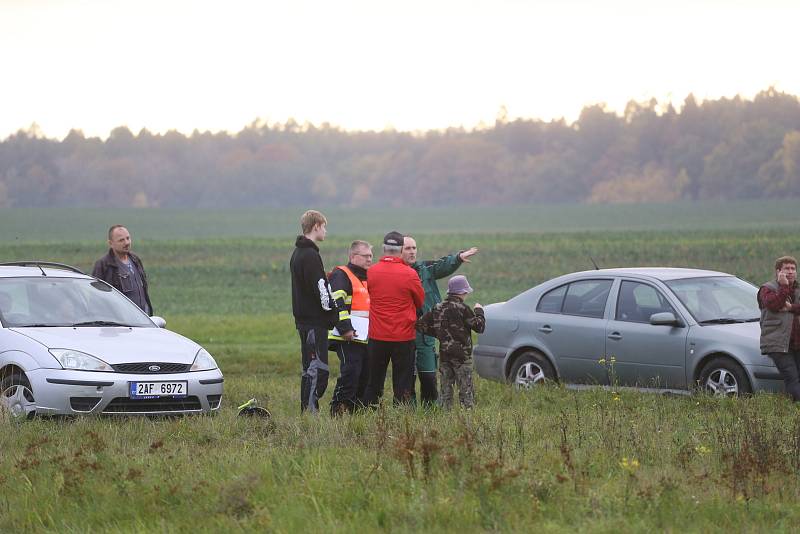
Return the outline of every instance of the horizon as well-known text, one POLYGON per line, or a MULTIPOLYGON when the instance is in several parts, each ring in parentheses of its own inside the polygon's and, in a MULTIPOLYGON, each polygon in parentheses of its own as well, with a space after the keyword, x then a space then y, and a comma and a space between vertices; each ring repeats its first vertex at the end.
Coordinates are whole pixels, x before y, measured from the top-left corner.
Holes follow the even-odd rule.
MULTIPOLYGON (((50 136, 43 132, 38 123, 34 122, 26 127, 20 128, 0 139, 1 143, 20 133, 24 133, 30 136, 62 142, 72 131, 82 135, 87 139, 96 138, 106 142, 113 130, 126 127, 135 137, 145 132, 155 136, 161 136, 174 132, 188 138, 196 134, 223 134, 235 136, 253 125, 266 126, 272 128, 278 128, 294 122, 303 131, 313 128, 321 129, 326 127, 346 133, 373 133, 396 132, 420 136, 435 132, 445 132, 452 129, 462 129, 468 133, 494 128, 495 124, 482 122, 472 126, 459 125, 423 130, 403 130, 387 127, 379 130, 351 129, 325 121, 318 123, 297 121, 294 117, 289 117, 283 122, 274 122, 268 123, 259 117, 234 130, 203 130, 195 128, 190 131, 183 131, 173 128, 163 131, 154 131, 145 126, 135 131, 127 125, 123 124, 112 127, 106 135, 88 135, 80 128, 72 128, 61 137, 50 136)), ((706 102, 740 99, 752 102, 757 95, 772 90, 800 99, 800 95, 781 91, 775 87, 767 87, 749 97, 738 94, 729 97, 723 96, 716 99, 699 100, 695 96, 695 102, 699 106, 706 102)), ((565 122, 569 127, 579 122, 578 116, 569 122, 564 116, 547 120, 537 117, 502 117, 510 123, 517 120, 524 121, 552 123, 565 122)), ((656 114, 662 116, 671 105, 677 113, 681 113, 685 100, 694 94, 690 93, 680 102, 656 102, 656 114)), ((617 117, 624 118, 624 110, 613 110, 603 103, 586 104, 581 110, 594 106, 600 106, 608 113, 614 113, 617 117)), ((632 99, 627 102, 646 104, 651 100, 637 101, 632 99)), ((501 120, 502 108, 495 120, 501 120)))
POLYGON ((290 120, 319 127, 325 124, 347 132, 394 131, 415 133, 460 128, 471 130, 494 125, 496 118, 574 122, 585 107, 599 104, 619 115, 630 101, 679 106, 690 93, 699 102, 736 97, 748 99, 769 88, 800 95, 800 72, 793 68, 793 21, 800 19, 800 5, 782 0, 717 0, 640 3, 630 0, 616 0, 600 5, 584 0, 525 2, 518 0, 426 3, 416 0, 400 5, 348 0, 335 4, 301 0, 290 5, 237 1, 223 6, 208 1, 90 0, 76 4, 67 0, 6 0, 0 8, 0 48, 13 51, 5 63, 11 79, 0 88, 0 101, 12 103, 0 118, 0 140, 37 125, 46 138, 63 139, 70 130, 105 139, 117 127, 160 134, 173 130, 189 136, 193 131, 234 134, 255 122, 280 125, 290 120))

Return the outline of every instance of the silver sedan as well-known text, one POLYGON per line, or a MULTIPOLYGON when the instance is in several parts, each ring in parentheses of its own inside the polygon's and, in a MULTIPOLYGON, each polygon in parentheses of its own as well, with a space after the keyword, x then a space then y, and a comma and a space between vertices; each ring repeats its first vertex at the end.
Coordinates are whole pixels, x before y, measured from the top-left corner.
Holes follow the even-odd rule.
POLYGON ((570 274, 547 281, 505 302, 485 306, 486 328, 474 350, 475 368, 482 377, 528 387, 546 380, 556 380, 567 383, 677 390, 688 390, 699 386, 719 395, 738 395, 758 391, 783 391, 783 384, 774 363, 759 351, 759 316, 755 286, 729 274, 704 270, 669 268, 627 268, 588 271, 570 274))
POLYGON ((24 419, 37 415, 114 414, 176 414, 212 412, 219 408, 223 391, 223 377, 213 357, 197 343, 165 329, 165 321, 158 317, 149 317, 121 293, 106 283, 83 274, 76 269, 35 262, 31 265, 0 265, 0 409, 15 418, 24 419))

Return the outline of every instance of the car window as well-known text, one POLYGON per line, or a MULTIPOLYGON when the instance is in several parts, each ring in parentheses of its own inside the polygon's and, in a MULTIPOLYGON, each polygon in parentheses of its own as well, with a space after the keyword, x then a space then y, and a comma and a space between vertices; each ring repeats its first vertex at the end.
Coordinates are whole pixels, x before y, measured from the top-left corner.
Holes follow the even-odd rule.
POLYGON ((741 321, 755 321, 761 316, 756 297, 758 289, 754 286, 738 278, 731 276, 709 277, 673 280, 665 282, 700 324, 722 320, 741 321))
POLYGON ((607 299, 611 288, 612 280, 584 280, 569 284, 564 300, 562 308, 562 313, 567 314, 598 318, 603 317, 607 299))
POLYGON ((0 292, 0 321, 3 321, 3 324, 7 324, 8 318, 16 314, 26 314, 29 310, 29 302, 27 297, 27 293, 23 287, 6 286, 0 292))
POLYGON ((547 313, 561 313, 562 304, 567 290, 568 285, 563 285, 544 294, 540 300, 537 307, 537 311, 547 313))
POLYGON ((622 281, 617 299, 616 320, 622 321, 647 323, 652 315, 656 313, 669 312, 675 314, 675 311, 660 291, 647 284, 630 281, 622 281))
POLYGON ((34 325, 49 326, 70 326, 83 323, 102 322, 113 323, 141 327, 155 327, 152 323, 138 307, 122 295, 103 282, 84 278, 61 278, 49 277, 25 277, 0 279, 0 309, 4 327, 21 327, 34 325))

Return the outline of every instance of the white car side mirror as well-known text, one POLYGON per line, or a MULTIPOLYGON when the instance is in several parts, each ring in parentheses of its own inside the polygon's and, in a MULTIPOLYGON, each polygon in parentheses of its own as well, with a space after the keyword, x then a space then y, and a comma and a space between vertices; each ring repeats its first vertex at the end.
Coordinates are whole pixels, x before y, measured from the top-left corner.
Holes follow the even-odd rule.
POLYGON ((153 322, 158 328, 165 328, 166 326, 166 320, 163 318, 159 316, 151 316, 150 318, 153 322))

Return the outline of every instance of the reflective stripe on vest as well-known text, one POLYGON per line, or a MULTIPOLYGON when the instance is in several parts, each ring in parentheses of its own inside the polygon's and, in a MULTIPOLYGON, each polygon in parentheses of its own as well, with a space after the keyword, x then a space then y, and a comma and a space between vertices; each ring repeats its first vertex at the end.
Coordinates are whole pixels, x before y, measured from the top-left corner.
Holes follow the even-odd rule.
MULTIPOLYGON (((366 281, 362 281, 357 277, 353 273, 347 266, 342 265, 336 267, 346 274, 351 283, 353 295, 345 297, 345 304, 351 305, 350 316, 369 317, 370 298, 368 293, 366 281)), ((330 330, 328 338, 332 340, 343 340, 342 336, 336 336, 330 330)), ((367 343, 364 341, 354 340, 354 342, 367 343)))

